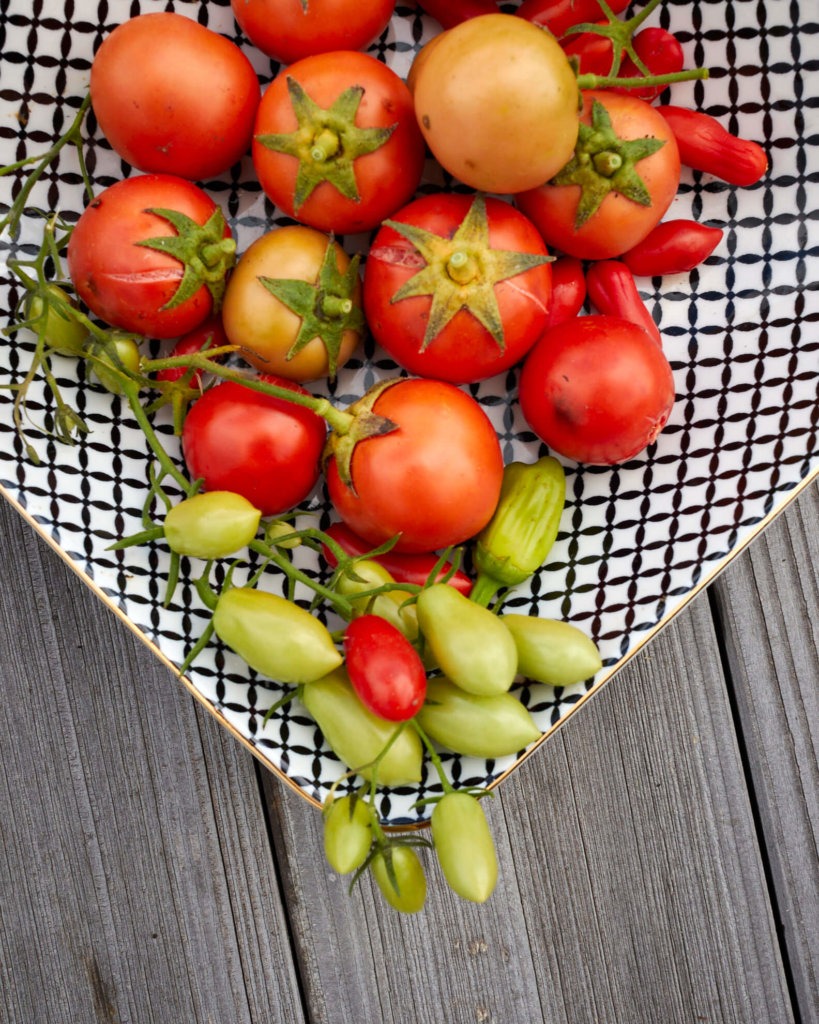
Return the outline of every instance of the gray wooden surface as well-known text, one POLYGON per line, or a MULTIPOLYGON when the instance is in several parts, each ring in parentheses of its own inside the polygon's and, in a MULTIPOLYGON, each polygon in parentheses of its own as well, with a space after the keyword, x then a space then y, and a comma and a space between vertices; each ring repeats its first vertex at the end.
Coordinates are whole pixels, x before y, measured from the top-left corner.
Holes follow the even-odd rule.
POLYGON ((322 862, 319 813, 264 770, 228 735, 5 503, 0 501, 0 696, 0 1020, 5 1024, 280 1024, 603 1024, 811 1024, 819 1020, 819 771, 816 764, 819 715, 819 487, 811 486, 604 689, 504 784, 488 809, 500 856, 501 880, 489 904, 475 908, 450 895, 429 858, 430 896, 423 914, 405 919, 386 911, 368 881, 352 893, 322 862))

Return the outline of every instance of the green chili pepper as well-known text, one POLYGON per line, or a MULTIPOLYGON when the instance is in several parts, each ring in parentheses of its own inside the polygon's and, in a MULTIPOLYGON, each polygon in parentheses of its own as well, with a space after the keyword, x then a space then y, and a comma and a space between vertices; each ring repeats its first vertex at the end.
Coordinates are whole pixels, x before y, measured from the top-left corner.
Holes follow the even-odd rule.
POLYGON ((429 738, 449 750, 462 755, 494 759, 518 753, 540 737, 541 733, 527 708, 511 693, 482 696, 466 692, 443 677, 433 677, 428 680, 426 702, 418 714, 418 722, 429 738))
POLYGON ((342 663, 343 659, 327 628, 307 610, 277 595, 251 588, 231 588, 219 597, 212 621, 217 636, 252 668, 264 675, 284 684, 300 684, 317 680, 342 663))
POLYGON ((499 590, 515 586, 530 578, 543 564, 556 538, 565 501, 565 474, 562 466, 554 457, 546 456, 531 464, 512 462, 505 467, 499 502, 491 520, 477 537, 474 550, 474 562, 479 575, 471 593, 471 601, 487 606, 499 590))
POLYGON ((166 515, 164 523, 164 536, 171 550, 179 554, 206 559, 226 557, 244 548, 254 538, 259 525, 261 513, 244 496, 228 491, 213 491, 195 495, 172 507, 166 515))
POLYGON ((518 654, 518 671, 530 680, 556 686, 567 686, 584 681, 594 675, 602 666, 600 654, 594 642, 578 628, 559 620, 543 619, 517 614, 506 614, 501 617, 514 638, 518 654))
POLYGON ((500 618, 447 584, 439 583, 426 588, 419 593, 416 604, 419 626, 436 662, 444 673, 454 684, 471 693, 482 694, 496 694, 508 691, 517 673, 517 654, 514 639, 500 618))
POLYGON ((454 892, 463 898, 478 903, 484 903, 494 891, 498 875, 498 864, 493 838, 483 809, 475 796, 462 792, 449 792, 436 804, 431 817, 431 829, 437 858, 447 882, 454 892))
POLYGON ((376 716, 363 705, 355 693, 343 667, 338 669, 304 686, 300 695, 301 701, 320 729, 328 745, 348 768, 355 770, 365 779, 372 780, 374 771, 379 785, 388 786, 408 785, 420 782, 422 775, 423 750, 420 739, 414 729, 404 728, 396 735, 396 724, 376 716))
POLYGON ((371 808, 365 800, 358 796, 343 795, 330 800, 323 809, 324 821, 324 849, 326 858, 331 868, 339 874, 347 874, 361 867, 367 859, 373 840, 371 808))

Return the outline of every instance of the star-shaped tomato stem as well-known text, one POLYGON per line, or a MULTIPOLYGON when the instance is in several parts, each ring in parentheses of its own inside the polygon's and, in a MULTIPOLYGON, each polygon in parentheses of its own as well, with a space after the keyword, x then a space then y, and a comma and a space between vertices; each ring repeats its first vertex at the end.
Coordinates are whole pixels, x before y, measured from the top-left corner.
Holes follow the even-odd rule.
POLYGON ((328 109, 316 104, 296 79, 289 75, 286 80, 289 95, 298 126, 294 132, 256 135, 256 141, 271 150, 289 155, 299 161, 292 207, 296 213, 320 183, 327 181, 343 196, 353 201, 360 200, 354 165, 357 159, 378 149, 388 141, 396 126, 363 128, 356 125, 356 116, 365 91, 364 86, 354 85, 343 91, 328 109))
POLYGON ((418 226, 393 220, 383 222, 411 242, 426 264, 394 293, 391 302, 398 302, 409 297, 432 296, 432 303, 421 350, 425 350, 460 310, 467 310, 490 333, 502 353, 505 349, 504 329, 495 291, 496 284, 552 260, 551 255, 495 249, 491 247, 485 197, 479 193, 474 198, 466 215, 452 237, 442 236, 418 226))
POLYGON ((582 190, 575 217, 575 230, 579 229, 594 215, 609 192, 615 192, 642 206, 651 206, 651 195, 637 172, 636 165, 642 160, 656 152, 665 144, 665 140, 649 137, 627 140, 616 136, 609 114, 602 102, 596 99, 592 102, 591 125, 580 124, 575 154, 569 162, 551 181, 556 185, 579 185, 582 190))
POLYGON ((328 359, 328 375, 332 380, 337 373, 338 357, 345 334, 349 331, 364 331, 364 313, 356 298, 359 281, 360 256, 354 255, 343 273, 339 269, 335 242, 329 238, 322 265, 315 282, 293 279, 277 279, 261 276, 258 280, 270 293, 302 320, 295 340, 286 357, 289 361, 317 337, 324 344, 328 359))
POLYGON ((225 218, 218 206, 203 226, 183 213, 172 209, 152 208, 149 212, 169 222, 176 230, 176 235, 162 236, 141 240, 135 244, 165 253, 179 260, 184 269, 180 284, 171 299, 162 306, 162 311, 175 308, 194 296, 201 286, 205 285, 211 294, 214 313, 220 309, 226 285, 227 274, 234 264, 236 256, 236 242, 232 237, 225 237, 225 218))

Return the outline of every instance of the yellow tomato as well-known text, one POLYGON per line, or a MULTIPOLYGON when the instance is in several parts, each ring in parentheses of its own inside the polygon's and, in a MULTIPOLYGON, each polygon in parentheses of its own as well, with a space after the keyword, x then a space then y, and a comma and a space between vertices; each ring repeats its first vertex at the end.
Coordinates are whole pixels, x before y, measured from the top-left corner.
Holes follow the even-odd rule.
POLYGON ((257 239, 240 258, 232 273, 226 290, 222 311, 224 329, 230 342, 240 347, 243 358, 260 371, 302 382, 331 375, 350 358, 362 337, 361 288, 358 270, 339 244, 320 231, 300 225, 274 229, 257 239))
POLYGON ((572 157, 578 133, 579 91, 575 75, 556 39, 542 28, 514 15, 498 13, 472 18, 443 33, 432 48, 422 50, 423 62, 412 75, 416 116, 431 152, 443 167, 462 182, 481 191, 509 194, 532 188, 552 178, 572 157))

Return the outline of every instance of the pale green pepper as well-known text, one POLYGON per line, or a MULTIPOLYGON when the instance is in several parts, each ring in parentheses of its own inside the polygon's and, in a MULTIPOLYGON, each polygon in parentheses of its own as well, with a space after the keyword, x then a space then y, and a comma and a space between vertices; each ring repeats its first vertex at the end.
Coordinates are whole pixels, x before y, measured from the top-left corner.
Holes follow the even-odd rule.
POLYGON ((543 619, 517 614, 505 614, 500 617, 514 638, 518 654, 518 671, 530 680, 554 686, 569 686, 592 677, 602 666, 600 654, 594 642, 578 628, 561 620, 543 619))

